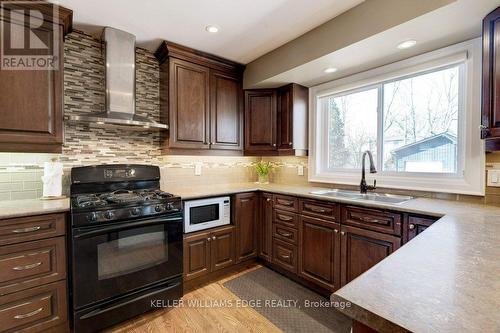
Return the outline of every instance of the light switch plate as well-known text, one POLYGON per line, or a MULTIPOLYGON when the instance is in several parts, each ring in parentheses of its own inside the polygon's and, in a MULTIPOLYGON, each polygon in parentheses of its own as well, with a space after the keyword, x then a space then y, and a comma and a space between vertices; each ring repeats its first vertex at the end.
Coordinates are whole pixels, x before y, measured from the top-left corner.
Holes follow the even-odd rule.
POLYGON ((195 163, 195 176, 201 176, 202 172, 202 163, 195 163))
POLYGON ((489 169, 487 173, 487 186, 500 187, 500 169, 489 169))
POLYGON ((299 176, 304 176, 304 166, 302 165, 298 165, 297 168, 297 172, 299 176))

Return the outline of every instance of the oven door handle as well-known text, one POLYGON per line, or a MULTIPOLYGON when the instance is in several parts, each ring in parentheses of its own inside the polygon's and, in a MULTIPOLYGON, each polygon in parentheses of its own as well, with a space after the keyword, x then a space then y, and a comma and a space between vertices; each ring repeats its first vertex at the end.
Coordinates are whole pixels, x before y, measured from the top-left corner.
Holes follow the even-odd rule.
POLYGON ((125 230, 138 227, 147 226, 151 226, 161 224, 167 224, 176 221, 181 221, 182 223, 183 217, 173 217, 171 218, 165 218, 150 220, 145 220, 134 222, 125 223, 106 227, 101 227, 89 229, 75 229, 74 232, 73 238, 77 239, 81 238, 85 238, 102 234, 118 231, 125 230))
MULTIPOLYGON (((81 316, 79 319, 88 319, 104 313, 137 301, 151 296, 152 295, 156 294, 160 290, 156 289, 155 290, 136 298, 120 303, 111 305, 106 307, 98 308, 92 311, 81 316)), ((181 285, 181 282, 175 282, 167 285, 165 288, 161 289, 161 291, 166 291, 179 286, 181 285)))

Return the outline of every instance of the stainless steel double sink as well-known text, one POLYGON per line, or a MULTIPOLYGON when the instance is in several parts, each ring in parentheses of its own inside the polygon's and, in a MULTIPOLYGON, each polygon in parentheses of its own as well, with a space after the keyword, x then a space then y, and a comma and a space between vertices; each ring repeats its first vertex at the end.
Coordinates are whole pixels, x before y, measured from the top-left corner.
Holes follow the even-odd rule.
POLYGON ((383 193, 372 193, 362 194, 358 192, 346 190, 333 189, 331 190, 321 190, 309 192, 312 194, 329 197, 335 197, 348 199, 355 200, 359 200, 381 202, 395 204, 400 204, 408 201, 414 198, 410 196, 395 195, 383 193))

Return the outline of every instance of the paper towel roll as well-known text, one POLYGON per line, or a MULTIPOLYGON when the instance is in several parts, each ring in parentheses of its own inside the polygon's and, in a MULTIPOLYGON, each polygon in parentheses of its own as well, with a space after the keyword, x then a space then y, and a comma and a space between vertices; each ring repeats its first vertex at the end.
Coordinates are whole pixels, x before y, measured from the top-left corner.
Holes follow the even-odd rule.
POLYGON ((43 183, 43 197, 47 197, 60 196, 62 195, 62 184, 63 168, 63 164, 59 162, 44 162, 44 174, 41 178, 43 183))

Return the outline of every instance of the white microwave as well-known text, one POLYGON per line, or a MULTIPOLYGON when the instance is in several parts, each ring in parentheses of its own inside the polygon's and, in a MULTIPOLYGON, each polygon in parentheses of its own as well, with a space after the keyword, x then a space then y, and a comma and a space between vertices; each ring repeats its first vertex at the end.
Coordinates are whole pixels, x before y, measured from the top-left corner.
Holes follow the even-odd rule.
POLYGON ((227 195, 226 197, 219 197, 196 200, 189 200, 184 202, 184 232, 188 233, 192 232, 230 224, 230 199, 227 195))

